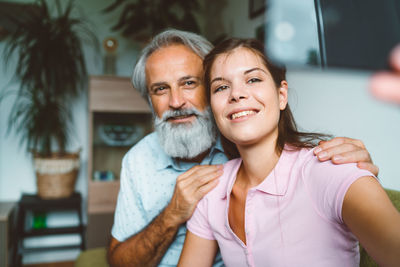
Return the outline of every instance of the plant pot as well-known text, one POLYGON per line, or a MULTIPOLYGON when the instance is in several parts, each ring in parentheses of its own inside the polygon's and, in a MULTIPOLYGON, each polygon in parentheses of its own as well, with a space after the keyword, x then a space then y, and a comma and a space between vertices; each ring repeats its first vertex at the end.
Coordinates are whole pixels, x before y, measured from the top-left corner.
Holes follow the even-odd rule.
POLYGON ((50 157, 41 157, 37 155, 34 155, 34 163, 37 181, 37 189, 39 197, 43 199, 52 199, 67 198, 73 194, 80 163, 79 152, 76 153, 68 153, 61 156, 58 154, 54 154, 50 157))

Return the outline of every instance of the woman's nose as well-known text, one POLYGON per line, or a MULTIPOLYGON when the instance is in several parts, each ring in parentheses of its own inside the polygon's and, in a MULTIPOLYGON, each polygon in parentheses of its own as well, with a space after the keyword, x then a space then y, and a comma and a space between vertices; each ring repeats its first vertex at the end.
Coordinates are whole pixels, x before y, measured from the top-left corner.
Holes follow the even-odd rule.
POLYGON ((242 85, 232 85, 231 90, 230 101, 232 102, 236 102, 240 100, 240 99, 244 99, 248 98, 248 93, 246 87, 242 85))

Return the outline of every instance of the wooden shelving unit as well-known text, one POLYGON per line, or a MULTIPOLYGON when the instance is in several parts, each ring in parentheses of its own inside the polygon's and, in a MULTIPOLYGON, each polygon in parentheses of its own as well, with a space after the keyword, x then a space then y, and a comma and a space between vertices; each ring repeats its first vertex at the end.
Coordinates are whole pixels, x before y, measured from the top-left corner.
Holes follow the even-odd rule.
POLYGON ((141 96, 138 91, 133 88, 129 78, 110 76, 91 76, 89 82, 89 141, 88 176, 88 213, 87 246, 90 248, 106 245, 109 239, 117 197, 119 189, 119 181, 121 162, 123 157, 133 144, 125 145, 111 145, 103 142, 99 136, 99 127, 109 124, 112 125, 125 125, 131 127, 140 127, 141 130, 140 137, 152 131, 151 112, 147 103, 141 96), (114 178, 112 181, 102 181, 94 180, 96 171, 112 173, 114 178))

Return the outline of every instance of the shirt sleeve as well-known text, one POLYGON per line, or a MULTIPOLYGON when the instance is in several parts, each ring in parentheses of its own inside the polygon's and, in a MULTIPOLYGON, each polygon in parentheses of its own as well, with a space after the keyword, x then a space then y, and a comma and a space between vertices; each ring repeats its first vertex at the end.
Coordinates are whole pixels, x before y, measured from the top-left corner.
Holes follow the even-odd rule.
POLYGON ((343 223, 342 214, 342 209, 344 197, 352 183, 361 177, 370 176, 375 177, 371 172, 358 168, 355 163, 343 164, 334 165, 331 161, 320 162, 312 152, 309 152, 309 159, 304 166, 302 176, 308 192, 319 214, 329 220, 338 223, 343 223))
POLYGON ((146 214, 144 211, 143 206, 138 193, 139 191, 136 184, 137 180, 134 176, 134 172, 130 171, 130 161, 128 155, 124 157, 122 165, 120 181, 120 188, 114 218, 114 222, 111 233, 114 238, 121 242, 140 231, 147 225, 146 214))
POLYGON ((211 229, 208 218, 208 211, 207 204, 208 202, 206 197, 204 197, 204 198, 200 200, 191 218, 188 220, 186 225, 188 230, 192 233, 202 238, 210 240, 215 240, 212 229, 211 229))

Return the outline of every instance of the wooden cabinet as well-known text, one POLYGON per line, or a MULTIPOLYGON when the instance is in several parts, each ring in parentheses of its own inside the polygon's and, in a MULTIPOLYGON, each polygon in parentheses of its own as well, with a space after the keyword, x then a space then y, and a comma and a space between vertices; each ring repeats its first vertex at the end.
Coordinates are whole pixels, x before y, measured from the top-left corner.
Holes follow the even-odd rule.
POLYGON ((91 76, 89 82, 89 147, 88 170, 88 212, 87 247, 91 248, 106 245, 109 239, 119 187, 120 170, 123 157, 130 148, 145 135, 152 131, 152 117, 150 109, 147 103, 141 96, 139 92, 133 88, 129 78, 109 76, 91 76))

